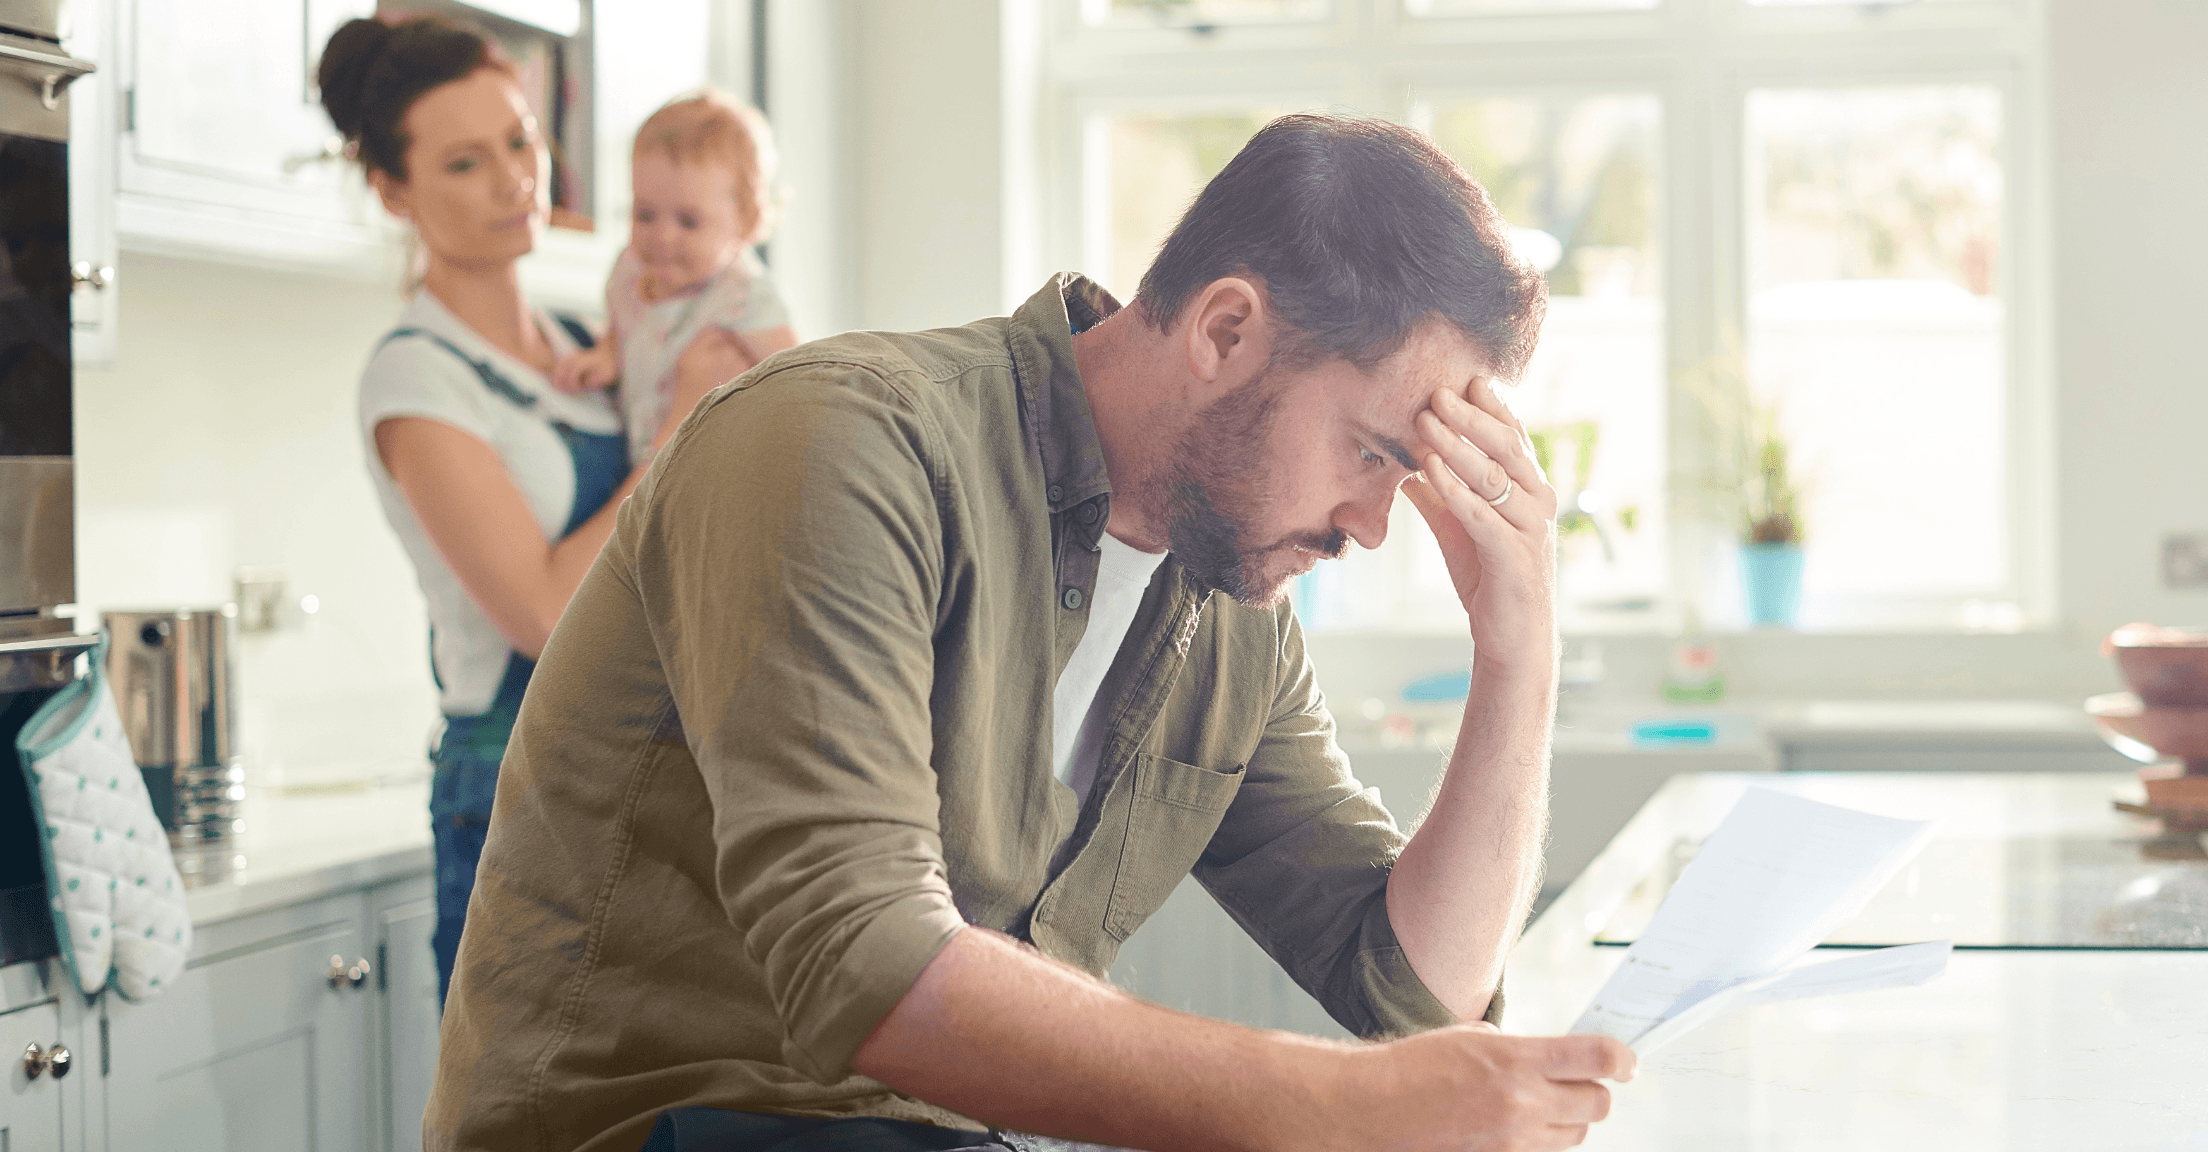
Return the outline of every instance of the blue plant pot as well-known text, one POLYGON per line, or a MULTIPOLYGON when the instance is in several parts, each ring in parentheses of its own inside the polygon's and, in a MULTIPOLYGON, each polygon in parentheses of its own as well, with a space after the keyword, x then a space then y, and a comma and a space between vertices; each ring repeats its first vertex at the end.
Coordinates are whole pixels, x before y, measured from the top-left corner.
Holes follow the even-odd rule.
POLYGON ((1757 627, 1792 627, 1798 619, 1803 553, 1798 544, 1743 544, 1740 549, 1741 574, 1750 624, 1757 627))

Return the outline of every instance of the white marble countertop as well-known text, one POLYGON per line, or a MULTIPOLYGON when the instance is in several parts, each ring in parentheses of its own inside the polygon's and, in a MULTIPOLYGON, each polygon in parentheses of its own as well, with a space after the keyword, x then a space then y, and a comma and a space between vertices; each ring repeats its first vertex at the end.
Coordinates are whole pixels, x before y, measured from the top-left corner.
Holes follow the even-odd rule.
MULTIPOLYGON (((2134 1149, 2208 1148, 2208 1091, 2198 1069, 2208 1049, 2208 951, 2037 951, 1957 951, 1946 974, 1927 986, 1768 1006, 1719 1019, 1645 1060, 1635 1081, 1615 1088, 1612 1118, 1592 1129, 1588 1149, 2134 1149)), ((1567 1029, 1626 950, 1589 941, 1679 839, 1704 836, 1751 783, 1888 815, 1941 818, 1943 836, 2140 836, 2146 825, 2110 811, 2109 798, 2135 781, 2122 774, 1804 774, 1775 775, 1696 774, 1669 781, 1528 932, 1512 955, 1508 1022, 1513 1032, 1554 1033, 1567 1029)))
POLYGON ((233 845, 178 854, 178 863, 185 876, 192 920, 201 925, 430 871, 432 866, 427 781, 423 780, 308 792, 286 792, 249 786, 241 808, 239 833, 233 845))

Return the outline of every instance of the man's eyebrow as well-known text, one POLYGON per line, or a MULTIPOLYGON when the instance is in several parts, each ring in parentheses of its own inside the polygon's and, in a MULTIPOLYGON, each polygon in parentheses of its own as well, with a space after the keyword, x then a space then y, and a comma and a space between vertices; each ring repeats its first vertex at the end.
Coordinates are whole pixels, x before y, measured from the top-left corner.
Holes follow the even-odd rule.
POLYGON ((1401 441, 1369 428, 1360 428, 1361 433, 1405 469, 1415 472, 1421 470, 1420 466, 1414 459, 1409 450, 1401 441))

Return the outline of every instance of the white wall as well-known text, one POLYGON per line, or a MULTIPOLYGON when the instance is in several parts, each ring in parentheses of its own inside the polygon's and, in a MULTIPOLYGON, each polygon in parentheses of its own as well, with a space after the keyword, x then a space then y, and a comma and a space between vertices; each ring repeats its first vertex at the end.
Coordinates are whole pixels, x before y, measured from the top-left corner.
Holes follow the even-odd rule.
POLYGON ((781 181, 789 197, 781 228, 770 244, 770 259, 800 335, 808 339, 861 326, 858 228, 856 222, 860 190, 855 174, 856 68, 850 44, 856 24, 848 0, 772 0, 767 16, 769 45, 767 107, 781 153, 781 181))
POLYGON ((2199 623, 2208 617, 2208 591, 2166 591, 2157 578, 2160 538, 2172 530, 2208 531, 2208 346, 2202 339, 2201 309, 2208 304, 2208 233, 2200 227, 2202 190, 2208 187, 2208 151, 2200 147, 2202 122, 2208 118, 2208 70, 2201 67, 2199 46, 2208 42, 2208 5, 2146 0, 2055 0, 2050 31, 2056 260, 2057 376, 2056 428, 2061 592, 2068 617, 2086 634, 2133 619, 2199 623))
POLYGON ((127 253, 119 266, 120 345, 113 368, 78 370, 75 395, 80 602, 88 609, 218 603, 229 598, 231 569, 240 564, 281 565, 289 572, 291 596, 314 593, 322 609, 296 630, 242 638, 239 665, 242 743, 253 771, 415 762, 422 754, 437 711, 427 664, 425 614, 411 568, 386 526, 368 481, 354 416, 359 370, 402 306, 396 284, 386 287, 127 253))

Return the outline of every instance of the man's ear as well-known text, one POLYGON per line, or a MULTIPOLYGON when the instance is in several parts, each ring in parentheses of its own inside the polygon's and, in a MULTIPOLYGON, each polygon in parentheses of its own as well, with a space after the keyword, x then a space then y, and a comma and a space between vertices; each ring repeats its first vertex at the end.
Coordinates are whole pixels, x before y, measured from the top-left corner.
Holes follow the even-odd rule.
POLYGON ((1190 374, 1216 392, 1233 391, 1259 372, 1269 359, 1271 326, 1264 294, 1251 279, 1227 276, 1204 287, 1188 307, 1185 346, 1190 374))
POLYGON ((387 212, 398 219, 411 220, 407 197, 407 186, 380 168, 369 168, 366 173, 367 181, 377 194, 387 212))

